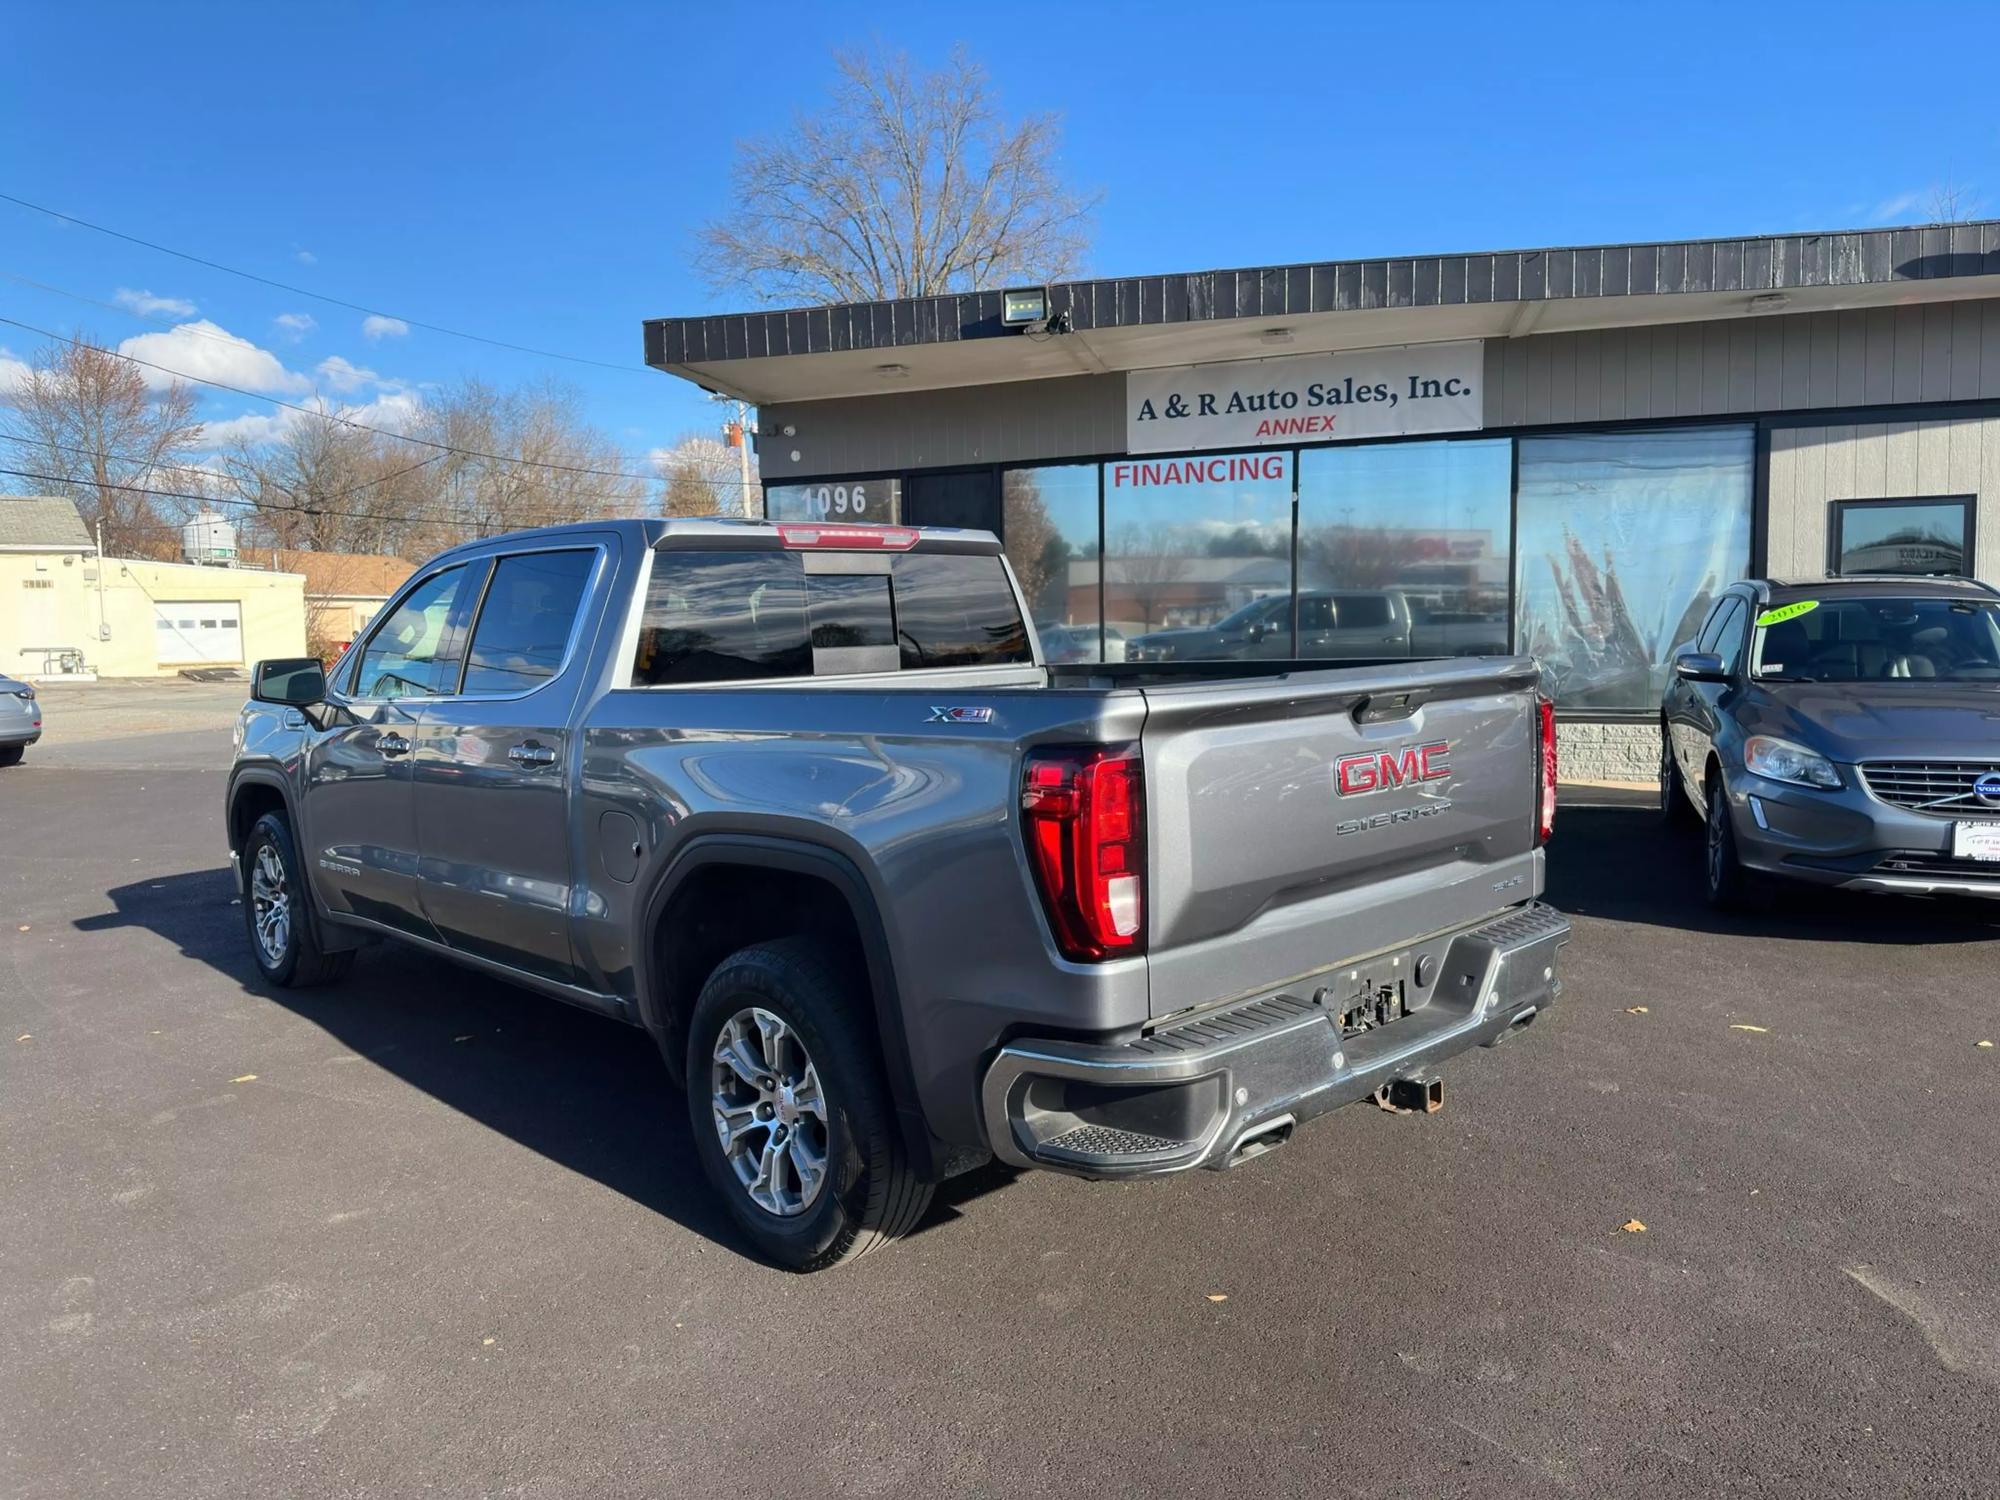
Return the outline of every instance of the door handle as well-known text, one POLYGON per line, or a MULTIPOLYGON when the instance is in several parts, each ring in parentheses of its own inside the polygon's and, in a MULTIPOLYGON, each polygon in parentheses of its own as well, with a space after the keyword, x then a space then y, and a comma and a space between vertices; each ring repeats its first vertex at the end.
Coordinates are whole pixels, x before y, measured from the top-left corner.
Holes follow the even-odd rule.
POLYGON ((409 753, 412 747, 408 739, 398 734, 380 736, 376 743, 378 750, 386 757, 395 757, 409 753))
POLYGON ((507 753, 510 760, 525 767, 541 767, 554 764, 556 757, 555 749, 530 741, 510 748, 507 753))

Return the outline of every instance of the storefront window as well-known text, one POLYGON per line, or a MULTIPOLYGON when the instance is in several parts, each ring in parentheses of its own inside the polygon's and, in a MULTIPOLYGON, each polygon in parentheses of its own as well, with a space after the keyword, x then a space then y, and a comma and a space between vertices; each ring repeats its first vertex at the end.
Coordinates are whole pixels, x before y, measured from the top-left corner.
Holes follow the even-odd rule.
POLYGON ((1002 475, 1002 535, 1009 561, 1020 583, 1047 660, 1054 662, 1102 661, 1098 611, 1098 468, 1094 464, 1011 470, 1002 475))
POLYGON ((1427 657, 1508 652, 1509 526, 1512 444, 1503 438, 1466 441, 1417 442, 1308 450, 1299 455, 1298 655, 1302 657, 1427 657))
POLYGON ((1658 707, 1672 648, 1695 635, 1717 591, 1746 573, 1749 559, 1754 457, 1752 429, 1731 427, 1570 435, 1520 440, 1516 555, 1517 649, 1537 654, 1556 702, 1570 708, 1653 711, 1658 707))
POLYGON ((1956 498, 1834 502, 1833 559, 1837 574, 1967 575, 1970 555, 1970 499, 1956 498))
POLYGON ((816 481, 808 484, 767 486, 765 490, 765 515, 768 520, 793 522, 834 521, 889 524, 899 521, 901 482, 898 478, 875 478, 871 479, 816 481))
POLYGON ((1104 609, 1107 640, 1122 639, 1127 659, 1154 661, 1292 656, 1290 597, 1292 586, 1292 477, 1289 451, 1169 459, 1133 459, 1108 461, 1104 466, 1105 544, 1104 609))

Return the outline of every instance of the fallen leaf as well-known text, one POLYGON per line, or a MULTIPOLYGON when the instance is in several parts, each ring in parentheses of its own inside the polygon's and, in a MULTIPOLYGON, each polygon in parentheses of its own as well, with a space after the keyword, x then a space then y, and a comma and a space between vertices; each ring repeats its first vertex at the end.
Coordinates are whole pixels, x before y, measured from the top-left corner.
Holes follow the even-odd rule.
POLYGON ((1207 1295, 1207 1300, 1213 1303, 1220 1303, 1228 1300, 1228 1294, 1211 1293, 1207 1295))
POLYGON ((257 1080, 258 1075, 252 1073, 248 1073, 234 1078, 230 1080, 232 1083, 239 1084, 257 1080))
POLYGON ((1626 1013, 1634 1015, 1643 1015, 1648 1013, 1648 1007, 1642 1005, 1628 1008, 1626 1013))
POLYGON ((1754 1033, 1767 1034, 1770 1028, 1757 1025, 1742 1023, 1732 1023, 1730 1029, 1754 1033))
POLYGON ((496 1342, 495 1338, 491 1337, 487 1337, 482 1340, 483 1346, 493 1346, 496 1342))
POLYGON ((1982 1040, 1976 1043, 1977 1047, 1983 1049, 1992 1049, 1995 1045, 1993 1041, 1989 1040, 1982 1040))
POLYGON ((21 924, 17 930, 21 932, 27 932, 31 930, 31 924, 21 924))
POLYGON ((25 1042, 32 1039, 32 1034, 23 1034, 17 1037, 17 1042, 25 1042))
POLYGON ((1635 1218, 1627 1221, 1621 1228, 1624 1233, 1642 1233, 1647 1232, 1647 1225, 1635 1218))
POLYGON ((472 1040, 471 1034, 467 1034, 454 1037, 454 1043, 460 1043, 472 1040))

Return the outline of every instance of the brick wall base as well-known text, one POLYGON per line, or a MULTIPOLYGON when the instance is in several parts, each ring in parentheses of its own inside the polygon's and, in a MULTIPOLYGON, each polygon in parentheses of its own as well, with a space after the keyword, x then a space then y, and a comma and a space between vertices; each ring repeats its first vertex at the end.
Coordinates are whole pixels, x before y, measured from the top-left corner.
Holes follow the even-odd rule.
POLYGON ((1563 781, 1616 781, 1653 782, 1657 780, 1660 754, 1659 731, 1653 724, 1594 724, 1562 721, 1559 711, 1557 728, 1560 774, 1563 781))

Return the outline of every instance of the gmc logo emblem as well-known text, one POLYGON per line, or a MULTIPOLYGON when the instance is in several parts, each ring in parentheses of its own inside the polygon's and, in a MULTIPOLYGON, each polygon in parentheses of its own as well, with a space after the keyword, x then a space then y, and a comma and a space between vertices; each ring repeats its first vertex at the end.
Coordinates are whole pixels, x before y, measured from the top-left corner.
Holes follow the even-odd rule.
POLYGON ((1451 773, 1448 742, 1437 742, 1426 745, 1342 756, 1335 762, 1337 793, 1341 796, 1360 795, 1416 783, 1446 779, 1451 773))

